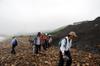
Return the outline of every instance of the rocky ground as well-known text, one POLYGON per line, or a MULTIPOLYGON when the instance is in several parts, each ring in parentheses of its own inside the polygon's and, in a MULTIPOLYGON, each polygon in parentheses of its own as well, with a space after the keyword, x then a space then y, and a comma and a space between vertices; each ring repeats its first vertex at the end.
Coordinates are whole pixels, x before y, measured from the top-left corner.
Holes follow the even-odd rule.
MULTIPOLYGON (((20 39, 19 44, 16 48, 16 53, 17 51, 16 55, 14 55, 10 54, 11 48, 9 41, 8 42, 0 43, 0 66, 57 66, 59 58, 59 51, 58 47, 52 46, 50 48, 49 47, 47 51, 43 51, 43 49, 39 54, 35 55, 37 54, 33 54, 31 45, 29 43, 27 40, 29 39, 26 38, 18 38, 19 41, 20 39)), ((73 48, 71 50, 73 61, 73 62, 72 66, 100 66, 100 55, 96 53, 96 54, 80 50, 81 51, 77 50, 79 49, 73 48)))

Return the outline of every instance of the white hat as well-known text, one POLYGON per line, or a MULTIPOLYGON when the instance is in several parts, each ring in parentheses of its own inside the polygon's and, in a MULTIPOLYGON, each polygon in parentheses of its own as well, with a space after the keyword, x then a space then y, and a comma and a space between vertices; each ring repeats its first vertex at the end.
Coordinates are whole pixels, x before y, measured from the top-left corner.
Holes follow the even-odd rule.
POLYGON ((72 32, 69 32, 69 36, 70 35, 74 37, 77 37, 76 33, 74 31, 70 31, 72 32))

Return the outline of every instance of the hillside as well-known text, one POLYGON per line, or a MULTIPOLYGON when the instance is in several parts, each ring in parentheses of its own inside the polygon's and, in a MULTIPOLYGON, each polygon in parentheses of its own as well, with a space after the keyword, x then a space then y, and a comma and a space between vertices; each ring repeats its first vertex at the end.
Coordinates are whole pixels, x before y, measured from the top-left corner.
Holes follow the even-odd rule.
POLYGON ((74 25, 69 25, 62 29, 55 32, 53 32, 55 42, 56 41, 57 41, 62 38, 66 36, 70 31, 75 31, 77 33, 78 37, 79 38, 75 41, 74 42, 73 48, 74 47, 75 47, 79 49, 90 51, 97 53, 100 53, 100 17, 96 18, 95 20, 91 21, 85 21, 72 24, 74 25))
MULTIPOLYGON (((15 55, 10 54, 11 48, 10 41, 11 40, 0 43, 0 66, 57 66, 59 59, 59 48, 55 46, 51 46, 47 51, 43 51, 43 50, 38 54, 33 54, 32 51, 32 47, 29 43, 28 41, 28 37, 21 37, 23 36, 16 38, 21 41, 18 42, 18 47, 17 45, 16 50, 17 54, 15 55)), ((75 48, 72 48, 71 51, 72 56, 73 60, 73 62, 72 66, 100 66, 100 55, 98 54, 90 53, 92 52, 81 51, 75 48)))
POLYGON ((53 35, 54 39, 54 40, 51 47, 46 50, 47 51, 42 50, 39 54, 33 54, 32 50, 32 46, 30 45, 28 41, 29 37, 30 36, 19 36, 17 37, 18 41, 18 46, 16 48, 16 53, 17 51, 16 55, 14 55, 10 54, 11 48, 10 41, 11 41, 10 39, 6 41, 2 42, 0 42, 0 66, 57 66, 59 59, 59 47, 54 45, 57 44, 55 45, 59 44, 57 43, 60 39, 64 37, 71 31, 75 31, 77 33, 78 37, 78 39, 73 42, 73 47, 71 49, 72 59, 73 61, 72 66, 100 66, 100 17, 96 18, 95 20, 91 21, 87 21, 75 23, 73 25, 69 25, 60 29, 61 30, 56 30, 55 32, 49 33, 53 35))

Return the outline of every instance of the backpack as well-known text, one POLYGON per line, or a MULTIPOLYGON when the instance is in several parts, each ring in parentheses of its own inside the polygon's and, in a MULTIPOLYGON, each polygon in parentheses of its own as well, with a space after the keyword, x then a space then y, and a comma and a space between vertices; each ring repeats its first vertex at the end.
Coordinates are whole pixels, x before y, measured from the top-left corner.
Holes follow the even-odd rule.
POLYGON ((37 37, 35 37, 33 42, 34 42, 35 45, 37 41, 37 37))
POLYGON ((64 47, 66 48, 67 43, 67 38, 65 38, 61 39, 59 42, 59 49, 61 46, 61 42, 63 39, 65 39, 66 41, 64 47))
POLYGON ((16 47, 18 43, 16 39, 13 41, 13 45, 16 45, 16 47))

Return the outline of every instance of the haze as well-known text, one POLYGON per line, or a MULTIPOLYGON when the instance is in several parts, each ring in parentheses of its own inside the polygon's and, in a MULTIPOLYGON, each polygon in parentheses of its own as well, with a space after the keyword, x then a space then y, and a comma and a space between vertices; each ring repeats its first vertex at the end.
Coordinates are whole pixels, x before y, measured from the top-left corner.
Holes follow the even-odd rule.
POLYGON ((36 32, 40 31, 53 30, 57 28, 71 24, 74 22, 77 22, 87 20, 92 20, 99 16, 100 16, 100 0, 0 0, 0 34, 3 35, 1 34, 10 35, 20 33, 25 33, 36 32))

